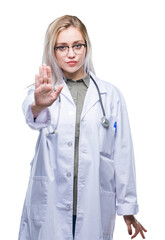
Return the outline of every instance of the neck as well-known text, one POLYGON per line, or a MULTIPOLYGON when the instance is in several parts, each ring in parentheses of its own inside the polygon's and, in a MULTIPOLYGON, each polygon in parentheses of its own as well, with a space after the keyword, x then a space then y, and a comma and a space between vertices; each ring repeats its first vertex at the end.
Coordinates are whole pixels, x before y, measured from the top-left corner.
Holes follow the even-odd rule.
POLYGON ((80 72, 69 73, 67 72, 68 73, 64 72, 65 77, 69 79, 73 79, 71 80, 75 81, 83 78, 87 75, 86 72, 82 71, 80 72))

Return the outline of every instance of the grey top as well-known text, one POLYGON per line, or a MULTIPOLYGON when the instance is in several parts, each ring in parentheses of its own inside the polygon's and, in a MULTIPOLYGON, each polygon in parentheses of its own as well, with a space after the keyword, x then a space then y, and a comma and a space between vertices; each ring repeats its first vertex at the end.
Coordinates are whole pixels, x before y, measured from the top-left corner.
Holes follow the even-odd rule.
POLYGON ((73 215, 76 215, 77 211, 77 187, 78 169, 78 155, 79 147, 78 149, 79 143, 80 124, 81 111, 82 112, 85 97, 88 87, 89 87, 90 77, 88 74, 84 79, 79 79, 81 80, 74 81, 71 79, 67 79, 66 82, 67 85, 71 93, 71 94, 76 106, 76 117, 75 136, 75 147, 74 166, 74 179, 73 198, 73 215))

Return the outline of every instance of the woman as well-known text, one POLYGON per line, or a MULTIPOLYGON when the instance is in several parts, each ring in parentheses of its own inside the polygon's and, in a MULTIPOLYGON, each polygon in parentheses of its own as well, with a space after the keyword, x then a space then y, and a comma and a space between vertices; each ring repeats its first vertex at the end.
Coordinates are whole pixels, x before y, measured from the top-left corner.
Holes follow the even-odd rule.
POLYGON ((134 160, 132 143, 126 107, 124 100, 119 90, 110 84, 95 77, 91 57, 91 44, 85 26, 77 17, 67 15, 57 19, 50 24, 46 33, 43 60, 44 64, 39 68, 39 75, 35 75, 35 86, 31 87, 23 104, 23 109, 27 124, 32 128, 40 131, 34 158, 31 164, 31 173, 20 226, 19 240, 64 240, 68 239, 87 240, 113 240, 116 210, 118 215, 123 215, 128 228, 128 233, 132 236, 132 224, 135 229, 132 239, 140 232, 143 239, 145 229, 134 217, 138 210, 136 191, 134 160))

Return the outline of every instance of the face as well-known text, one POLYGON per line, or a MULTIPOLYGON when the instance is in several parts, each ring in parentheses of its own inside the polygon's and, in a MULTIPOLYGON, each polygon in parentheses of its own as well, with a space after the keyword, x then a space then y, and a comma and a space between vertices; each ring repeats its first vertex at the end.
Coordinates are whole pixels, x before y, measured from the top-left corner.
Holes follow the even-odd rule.
POLYGON ((63 71, 65 76, 72 79, 73 80, 77 80, 84 77, 86 75, 84 71, 84 64, 86 52, 86 47, 83 45, 81 47, 81 52, 78 47, 82 44, 85 44, 85 41, 79 29, 71 26, 72 27, 67 28, 63 30, 58 34, 56 42, 55 47, 58 47, 55 50, 55 55, 59 65, 63 71), (70 47, 72 46, 76 46, 74 48, 70 47), (68 50, 68 47, 65 46, 70 46, 68 50), (64 51, 62 50, 65 49, 64 51))

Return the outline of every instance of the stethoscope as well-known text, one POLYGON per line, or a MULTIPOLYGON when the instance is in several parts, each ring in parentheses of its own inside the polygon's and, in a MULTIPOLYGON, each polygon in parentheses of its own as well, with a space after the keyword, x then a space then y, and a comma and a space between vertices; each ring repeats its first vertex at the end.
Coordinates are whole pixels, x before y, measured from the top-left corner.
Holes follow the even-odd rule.
MULTIPOLYGON (((96 87, 98 94, 101 107, 103 116, 101 118, 101 123, 103 127, 107 129, 108 127, 109 129, 109 121, 106 116, 105 111, 102 100, 100 90, 96 82, 92 76, 90 74, 90 77, 94 83, 96 87)), ((49 134, 53 134, 57 132, 57 128, 59 121, 61 106, 61 98, 60 94, 58 98, 59 100, 59 106, 58 113, 58 117, 55 129, 54 131, 49 134)))
POLYGON ((102 100, 100 90, 96 82, 92 76, 90 74, 90 77, 94 83, 96 87, 98 94, 101 107, 103 116, 101 118, 101 123, 104 128, 109 128, 109 121, 106 117, 105 111, 102 100))

